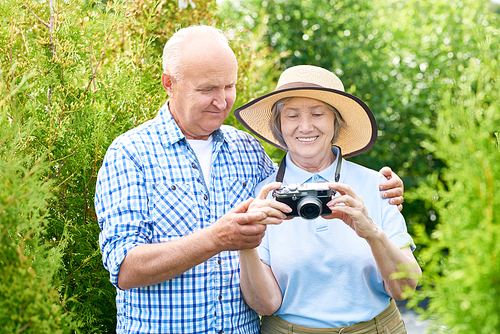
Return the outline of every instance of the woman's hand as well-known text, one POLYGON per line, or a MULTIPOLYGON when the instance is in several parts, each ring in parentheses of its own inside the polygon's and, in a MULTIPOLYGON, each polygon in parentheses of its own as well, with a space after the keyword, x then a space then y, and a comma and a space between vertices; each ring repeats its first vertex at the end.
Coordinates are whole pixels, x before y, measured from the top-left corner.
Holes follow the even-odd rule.
POLYGON ((333 214, 323 217, 329 219, 339 218, 354 230, 359 237, 366 239, 371 238, 379 228, 372 220, 367 210, 361 197, 354 192, 351 187, 345 184, 330 182, 328 187, 335 190, 341 195, 332 199, 327 205, 331 210, 333 214))
POLYGON ((281 182, 274 182, 264 186, 261 190, 259 194, 252 202, 249 206, 247 212, 262 212, 266 214, 266 218, 264 220, 255 222, 261 224, 280 224, 286 217, 286 212, 291 212, 291 208, 287 205, 283 203, 277 201, 273 199, 267 199, 268 193, 273 190, 277 189, 281 187, 281 182))

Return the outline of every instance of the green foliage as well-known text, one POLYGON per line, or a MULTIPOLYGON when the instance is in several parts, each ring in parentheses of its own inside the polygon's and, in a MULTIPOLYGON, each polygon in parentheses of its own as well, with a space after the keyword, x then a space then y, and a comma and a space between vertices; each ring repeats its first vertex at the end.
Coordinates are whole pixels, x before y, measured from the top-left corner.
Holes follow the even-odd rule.
POLYGON ((500 4, 496 2, 497 3, 493 3, 492 1, 491 6, 491 11, 497 13, 495 14, 500 14, 500 4))
MULTIPOLYGON (((426 316, 433 315, 451 333, 499 333, 500 305, 497 300, 500 295, 499 198, 499 109, 498 16, 491 12, 490 1, 464 0, 401 1, 397 0, 294 1, 274 0, 260 1, 226 1, 224 13, 239 25, 256 33, 252 37, 268 48, 272 72, 261 74, 276 80, 283 69, 300 64, 312 64, 332 70, 341 78, 347 91, 365 100, 374 113, 379 127, 378 142, 372 150, 351 160, 376 169, 389 164, 403 179, 408 190, 404 213, 420 250, 417 254, 423 268, 422 289, 411 305, 425 298, 431 298, 426 316)), ((270 92, 275 85, 266 83, 270 92)))
MULTIPOLYGON (((0 3, 0 118, 0 168, 2 187, 0 194, 0 273, 4 279, 0 285, 0 327, 4 332, 61 333, 72 331, 87 333, 114 332, 116 318, 115 289, 109 282, 109 274, 103 267, 98 245, 99 230, 93 208, 95 179, 107 147, 120 134, 153 117, 167 97, 160 84, 162 48, 167 38, 178 28, 200 23, 218 26, 228 31, 239 65, 237 106, 274 89, 276 77, 288 66, 307 63, 333 69, 342 78, 347 91, 363 98, 372 108, 379 124, 379 143, 370 153, 360 156, 356 161, 375 168, 390 164, 403 178, 408 189, 424 181, 429 185, 423 196, 415 195, 411 204, 405 206, 406 216, 415 221, 429 220, 427 226, 416 225, 420 243, 428 248, 420 256, 429 274, 424 296, 433 296, 432 313, 456 312, 471 324, 498 327, 498 315, 487 296, 498 296, 498 238, 494 225, 498 223, 498 199, 493 190, 498 180, 498 118, 493 114, 498 103, 498 54, 494 52, 493 42, 479 55, 480 46, 486 35, 497 36, 495 16, 487 16, 482 10, 485 1, 395 1, 247 1, 236 12, 224 7, 224 16, 216 15, 216 0, 195 0, 196 7, 180 11, 175 0, 114 2, 81 1, 14 1, 0 3), (429 222, 435 214, 443 224, 429 238, 429 222), (487 300, 484 308, 475 308, 478 299, 487 300), (459 278, 460 286, 445 279, 449 276, 459 278), (471 118, 457 118, 464 113, 471 118), (481 59, 479 65, 470 59, 481 59)), ((283 153, 265 144, 267 152, 278 162, 283 153)), ((458 318, 445 316, 444 321, 449 325, 458 324, 458 318)), ((231 115, 225 123, 242 128, 231 115)))
POLYGON ((429 176, 427 184, 420 187, 415 195, 434 202, 440 221, 430 236, 421 229, 419 233, 420 241, 429 247, 420 253, 426 269, 422 280, 423 286, 420 297, 430 297, 430 304, 425 314, 435 316, 440 324, 444 324, 450 333, 500 333, 500 305, 498 301, 500 294, 500 191, 500 106, 500 54, 498 48, 500 40, 497 35, 490 39, 485 37, 479 57, 470 59, 465 70, 455 73, 456 80, 448 86, 443 95, 435 129, 431 130, 431 140, 425 142, 425 146, 445 163, 447 167, 429 176))
POLYGON ((44 243, 52 243, 60 253, 61 263, 53 280, 46 280, 47 287, 57 288, 59 293, 57 297, 64 301, 65 308, 79 329, 86 333, 112 331, 115 323, 114 289, 109 282, 108 275, 103 268, 97 240, 99 231, 92 209, 95 177, 107 145, 117 136, 117 132, 131 127, 143 118, 147 110, 127 109, 136 106, 136 96, 142 93, 136 87, 144 78, 133 76, 133 72, 127 70, 135 65, 131 60, 124 57, 111 64, 106 64, 107 55, 111 56, 108 46, 119 23, 123 21, 120 7, 109 4, 107 8, 99 7, 97 3, 74 2, 70 5, 59 3, 51 7, 51 3, 19 2, 14 7, 19 9, 13 12, 7 10, 7 3, 2 9, 6 38, 2 39, 2 67, 10 67, 16 64, 11 77, 5 77, 6 82, 13 82, 24 73, 30 73, 29 87, 13 101, 19 110, 23 128, 32 123, 34 128, 23 148, 25 155, 44 162, 48 167, 44 171, 43 179, 49 182, 52 197, 47 200, 44 224, 44 243))
MULTIPOLYGON (((68 333, 72 326, 70 319, 63 308, 65 301, 60 299, 58 292, 51 283, 61 265, 61 250, 52 246, 42 237, 45 231, 47 202, 54 197, 50 194, 51 182, 44 177, 49 165, 42 159, 38 159, 26 153, 25 148, 32 135, 33 127, 30 123, 23 123, 22 114, 15 102, 17 95, 30 88, 25 84, 29 76, 25 75, 17 82, 7 86, 4 80, 0 80, 0 187, 2 191, 0 195, 0 276, 2 280, 0 287, 0 327, 3 333, 68 333)), ((0 68, 0 79, 11 76, 13 72, 0 68)))
MULTIPOLYGON (((488 0, 435 0, 429 1, 411 0, 407 1, 393 0, 296 1, 274 0, 261 1, 251 0, 226 2, 223 14, 229 17, 237 24, 257 33, 253 36, 271 50, 269 61, 275 65, 271 72, 261 73, 276 80, 284 69, 294 65, 309 64, 324 67, 336 73, 343 81, 346 91, 363 99, 371 108, 377 120, 379 130, 377 144, 368 152, 350 160, 378 170, 383 166, 391 166, 403 180, 407 189, 416 187, 420 181, 435 170, 439 170, 444 165, 429 150, 420 144, 427 136, 427 127, 433 127, 442 92, 442 83, 452 80, 449 71, 463 69, 469 58, 478 53, 478 44, 482 41, 475 38, 473 30, 486 29, 491 32, 499 25, 495 16, 489 16, 488 0)), ((404 213, 411 230, 413 223, 425 222, 430 231, 435 224, 435 214, 431 203, 415 200, 405 204, 404 213)), ((266 92, 272 91, 276 87, 273 83, 266 92)))
MULTIPOLYGON (((215 0, 201 0, 181 11, 174 0, 151 1, 107 2, 80 0, 66 2, 50 0, 44 2, 15 0, 0 3, 0 66, 9 70, 2 76, 2 130, 11 132, 2 133, 2 181, 4 185, 0 194, 4 208, 2 212, 2 256, 2 274, 10 279, 0 283, 0 323, 0 329, 14 332, 20 330, 36 333, 55 333, 69 328, 82 333, 113 333, 116 325, 115 289, 109 281, 109 274, 103 267, 98 244, 99 230, 94 210, 95 179, 108 146, 119 135, 153 117, 167 98, 160 81, 162 71, 161 60, 164 43, 178 28, 200 23, 229 28, 215 16, 215 0), (13 295, 5 300, 4 295, 12 291, 13 295), (9 310, 21 310, 16 316, 9 310), (8 139, 17 134, 17 141, 8 139), (28 297, 36 302, 27 302, 28 297), (8 175, 19 175, 10 179, 8 175)), ((239 81, 255 83, 238 86, 239 99, 248 100, 258 83, 253 71, 264 56, 247 43, 242 43, 244 32, 231 29, 232 45, 240 64, 239 81)), ((230 117, 227 122, 234 125, 235 119, 230 117)))

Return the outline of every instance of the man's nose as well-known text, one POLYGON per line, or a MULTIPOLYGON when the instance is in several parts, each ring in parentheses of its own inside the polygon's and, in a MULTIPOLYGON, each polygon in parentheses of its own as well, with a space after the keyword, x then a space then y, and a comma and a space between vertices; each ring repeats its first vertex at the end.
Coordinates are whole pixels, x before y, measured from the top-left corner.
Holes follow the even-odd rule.
POLYGON ((212 104, 218 108, 219 110, 223 110, 226 109, 227 105, 226 96, 225 92, 223 89, 217 91, 212 102, 212 104))

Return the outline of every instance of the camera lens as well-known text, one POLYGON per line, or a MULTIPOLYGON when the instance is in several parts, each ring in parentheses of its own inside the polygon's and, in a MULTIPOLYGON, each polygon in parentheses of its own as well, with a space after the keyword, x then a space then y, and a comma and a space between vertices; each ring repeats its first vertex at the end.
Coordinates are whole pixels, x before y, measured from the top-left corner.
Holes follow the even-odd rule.
POLYGON ((306 196, 301 199, 297 205, 297 210, 300 216, 305 219, 314 219, 318 217, 321 213, 322 211, 322 203, 318 198, 309 196, 306 196))

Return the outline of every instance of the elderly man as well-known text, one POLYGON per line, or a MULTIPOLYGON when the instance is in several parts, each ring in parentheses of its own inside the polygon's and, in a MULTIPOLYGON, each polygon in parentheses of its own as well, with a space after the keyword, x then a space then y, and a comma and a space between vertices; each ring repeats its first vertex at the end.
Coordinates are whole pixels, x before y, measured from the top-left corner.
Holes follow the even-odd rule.
MULTIPOLYGON (((98 176, 95 203, 101 232, 99 240, 105 266, 110 273, 111 282, 117 287, 117 333, 259 333, 259 316, 247 306, 241 297, 238 250, 254 248, 259 245, 265 232, 267 216, 264 212, 246 213, 255 185, 274 172, 275 166, 265 153, 259 142, 248 134, 222 124, 230 112, 236 98, 237 62, 227 40, 219 30, 205 26, 195 26, 178 30, 167 43, 164 50, 162 83, 170 98, 155 118, 118 137, 109 148, 98 176)), ((384 184, 397 205, 402 202, 402 183, 397 176, 384 184)))

